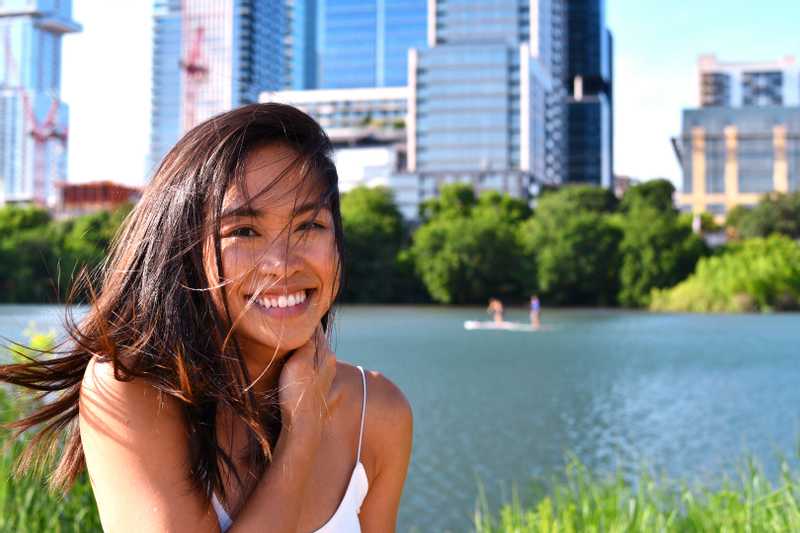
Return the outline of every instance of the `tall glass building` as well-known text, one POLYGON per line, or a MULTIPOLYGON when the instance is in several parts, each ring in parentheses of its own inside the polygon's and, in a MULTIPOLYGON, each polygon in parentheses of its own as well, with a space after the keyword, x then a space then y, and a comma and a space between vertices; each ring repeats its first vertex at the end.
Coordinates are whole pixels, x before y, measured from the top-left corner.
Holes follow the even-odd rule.
POLYGON ((55 201, 54 182, 66 180, 68 106, 60 100, 61 76, 61 48, 63 34, 81 31, 81 26, 72 20, 72 4, 70 0, 6 0, 0 3, 0 42, 5 60, 0 63, 0 203, 18 201, 51 204, 55 201))
POLYGON ((401 86, 407 84, 407 49, 422 46, 426 43, 427 0, 291 0, 292 65, 291 86, 293 90, 380 87, 401 86))
POLYGON ((409 167, 425 175, 469 176, 476 185, 524 193, 535 182, 586 182, 610 187, 612 174, 611 37, 605 26, 605 0, 442 0, 431 2, 428 47, 411 53, 409 70, 413 101, 409 106, 409 167))
POLYGON ((501 0, 490 2, 478 0, 433 2, 429 24, 429 48, 411 51, 409 62, 409 83, 412 93, 409 106, 408 149, 409 169, 437 181, 472 181, 476 188, 494 188, 526 197, 532 182, 546 180, 548 94, 558 83, 553 77, 554 50, 553 45, 553 21, 559 18, 554 12, 559 0, 501 0))
POLYGON ((286 77, 284 40, 288 31, 285 0, 154 0, 153 80, 150 161, 153 169, 182 133, 206 119, 244 104, 256 102, 261 92, 280 89, 286 77))
POLYGON ((605 0, 570 0, 565 3, 566 11, 567 58, 563 81, 567 95, 566 106, 566 165, 564 171, 565 182, 590 183, 610 187, 613 179, 613 116, 612 73, 613 41, 610 33, 606 27, 605 0))

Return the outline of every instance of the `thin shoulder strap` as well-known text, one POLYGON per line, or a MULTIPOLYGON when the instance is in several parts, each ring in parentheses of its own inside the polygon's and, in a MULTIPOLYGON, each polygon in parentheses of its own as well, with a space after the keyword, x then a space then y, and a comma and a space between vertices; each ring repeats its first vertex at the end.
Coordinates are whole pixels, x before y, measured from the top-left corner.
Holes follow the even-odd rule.
POLYGON ((363 393, 361 415, 359 437, 357 456, 357 460, 356 463, 360 462, 360 458, 362 446, 363 432, 364 431, 365 415, 367 400, 367 388, 365 372, 361 366, 357 366, 361 374, 363 389, 363 393))

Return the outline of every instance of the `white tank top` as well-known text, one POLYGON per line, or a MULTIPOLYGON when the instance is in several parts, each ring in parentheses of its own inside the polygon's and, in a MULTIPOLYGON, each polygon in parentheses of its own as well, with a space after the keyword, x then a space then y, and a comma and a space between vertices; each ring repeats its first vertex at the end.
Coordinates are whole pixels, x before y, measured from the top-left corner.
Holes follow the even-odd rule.
MULTIPOLYGON (((362 504, 368 491, 369 482, 365 469, 360 460, 360 455, 362 444, 367 397, 366 378, 362 367, 358 366, 362 378, 363 392, 360 427, 356 463, 344 495, 337 509, 324 525, 314 533, 360 533, 360 524, 358 516, 362 504)), ((232 520, 221 504, 215 493, 211 502, 217 515, 221 532, 225 533, 232 525, 232 520)))

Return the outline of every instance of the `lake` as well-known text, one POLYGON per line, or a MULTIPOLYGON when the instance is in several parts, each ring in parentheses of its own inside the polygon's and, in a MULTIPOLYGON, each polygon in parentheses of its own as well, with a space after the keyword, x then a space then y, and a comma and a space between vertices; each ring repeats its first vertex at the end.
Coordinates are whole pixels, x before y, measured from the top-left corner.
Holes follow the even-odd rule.
MULTIPOLYGON (((795 458, 800 428, 800 314, 750 315, 672 315, 614 310, 545 310, 542 322, 551 328, 542 332, 464 331, 463 321, 486 317, 482 308, 419 306, 345 306, 339 310, 334 346, 339 358, 382 372, 403 388, 415 412, 414 451, 400 514, 400 531, 469 531, 480 483, 495 502, 507 498, 514 483, 524 492, 532 477, 546 478, 561 473, 569 452, 600 473, 615 469, 634 474, 644 464, 685 480, 715 483, 724 474, 733 474, 746 456, 755 455, 773 474, 779 452, 795 458)), ((61 309, 53 306, 0 306, 0 335, 20 339, 22 330, 34 319, 39 329, 58 328, 61 309)), ((523 309, 510 310, 507 319, 521 321, 528 319, 523 309)))

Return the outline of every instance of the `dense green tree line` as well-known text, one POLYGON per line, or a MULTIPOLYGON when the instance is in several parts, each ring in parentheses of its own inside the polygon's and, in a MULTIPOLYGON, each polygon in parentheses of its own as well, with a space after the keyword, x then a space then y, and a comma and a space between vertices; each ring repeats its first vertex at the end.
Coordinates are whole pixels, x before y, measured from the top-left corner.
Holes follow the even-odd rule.
POLYGON ((10 205, 0 209, 0 302, 52 302, 63 301, 67 298, 71 283, 82 267, 93 269, 100 264, 111 241, 123 219, 130 210, 129 205, 112 212, 102 212, 64 220, 53 220, 47 210, 36 207, 22 207, 10 205))
MULTIPOLYGON (((346 242, 344 302, 380 303, 432 301, 449 304, 484 303, 490 296, 519 303, 535 292, 551 305, 649 306, 655 293, 665 309, 665 290, 679 284, 693 273, 699 260, 712 254, 701 238, 691 233, 691 219, 673 208, 673 185, 665 180, 654 180, 630 188, 619 201, 609 190, 588 186, 574 186, 543 192, 532 210, 525 202, 493 191, 477 195, 468 185, 454 184, 443 187, 438 197, 421 205, 419 224, 412 228, 404 221, 388 188, 357 188, 341 196, 341 206, 346 242)), ((0 300, 7 302, 42 302, 63 300, 69 283, 82 264, 92 268, 99 264, 110 241, 128 210, 90 215, 63 221, 52 220, 46 211, 36 208, 6 207, 0 210, 0 300)), ((735 210, 728 222, 729 234, 750 238, 779 232, 796 239, 800 234, 800 194, 769 196, 751 210, 735 210)), ((728 245, 714 255, 733 253, 737 248, 728 245)))

